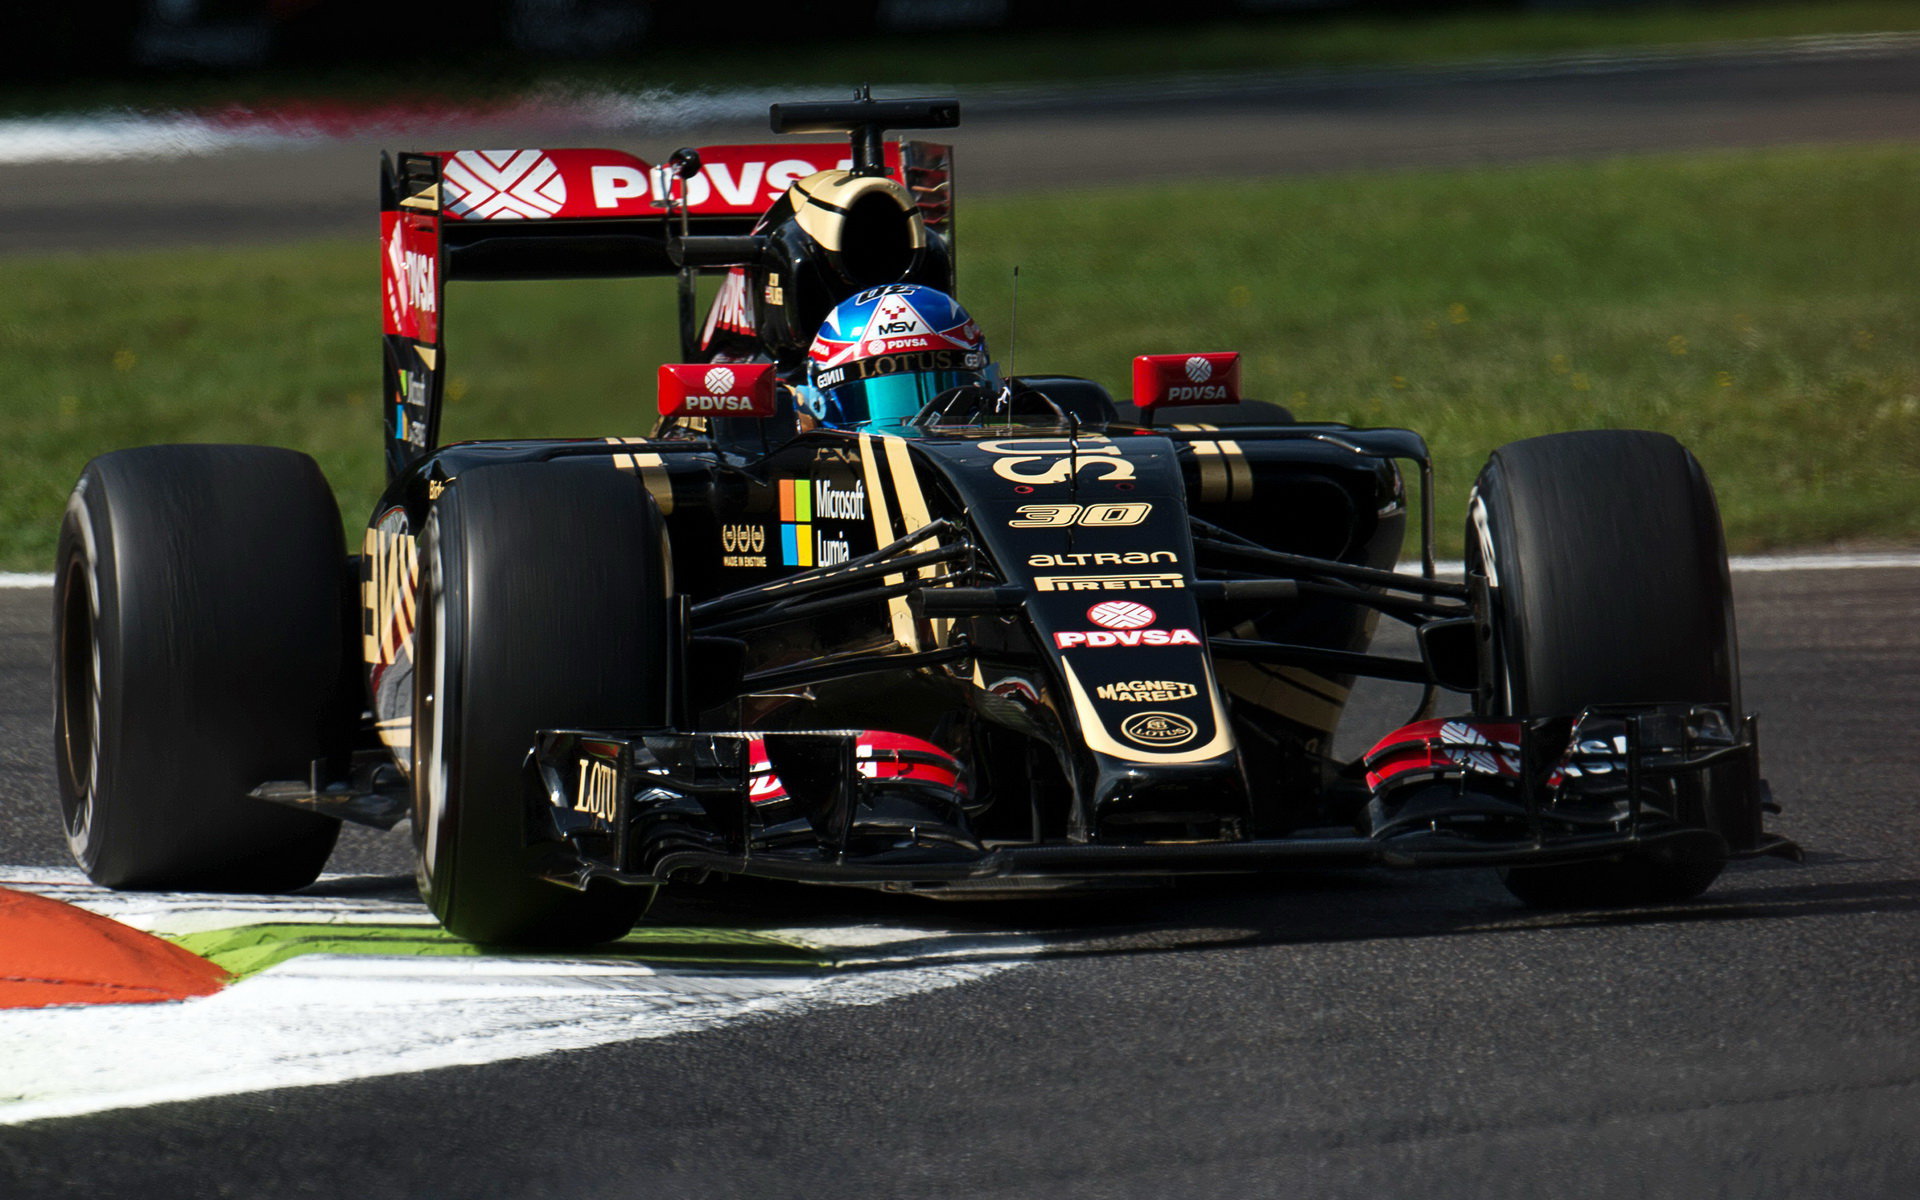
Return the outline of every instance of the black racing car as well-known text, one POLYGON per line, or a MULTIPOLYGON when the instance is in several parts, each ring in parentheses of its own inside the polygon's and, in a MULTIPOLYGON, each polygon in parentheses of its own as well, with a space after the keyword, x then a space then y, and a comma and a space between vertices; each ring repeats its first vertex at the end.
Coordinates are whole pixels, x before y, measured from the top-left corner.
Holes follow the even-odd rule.
POLYGON ((659 167, 611 150, 411 153, 382 164, 387 489, 350 558, 333 496, 312 459, 286 449, 178 445, 115 451, 84 469, 61 530, 56 598, 56 730, 63 811, 74 854, 96 882, 123 888, 294 889, 317 877, 343 820, 412 825, 421 891, 448 930, 484 943, 592 943, 621 935, 663 882, 725 873, 949 894, 1090 885, 1311 864, 1495 865, 1519 898, 1537 904, 1641 902, 1697 895, 1732 857, 1795 851, 1764 830, 1755 722, 1741 707, 1733 614, 1718 509, 1698 462, 1662 433, 1596 430, 1529 439, 1495 451, 1472 491, 1464 581, 1435 576, 1429 454, 1416 433, 1303 421, 1240 394, 1234 354, 1142 355, 1126 402, 1089 379, 1031 375, 948 389, 890 424, 839 429, 803 411, 809 341, 837 304, 909 287, 954 288, 951 153, 940 144, 883 141, 883 131, 956 125, 954 100, 774 105, 774 132, 849 134, 849 141, 683 149, 659 167), (677 278, 683 362, 661 368, 662 420, 651 437, 439 444, 446 281, 615 275, 677 278), (1353 762, 1332 756, 1333 735, 1356 677, 1423 684, 1420 711, 1353 762), (1417 657, 1368 652, 1380 617, 1412 627, 1417 657), (704 323, 694 300, 702 272, 721 277, 704 323), (1410 516, 1421 569, 1397 571, 1410 516), (1402 469, 1421 483, 1411 513, 1402 469))

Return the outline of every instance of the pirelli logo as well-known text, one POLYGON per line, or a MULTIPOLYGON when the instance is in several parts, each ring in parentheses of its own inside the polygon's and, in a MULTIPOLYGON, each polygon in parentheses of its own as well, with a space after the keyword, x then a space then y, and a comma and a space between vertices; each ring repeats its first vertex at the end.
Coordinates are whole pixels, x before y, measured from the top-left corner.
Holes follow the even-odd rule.
POLYGON ((1164 571, 1139 573, 1092 575, 1048 575, 1035 577, 1035 586, 1040 592, 1126 591, 1181 589, 1185 587, 1184 575, 1164 571))

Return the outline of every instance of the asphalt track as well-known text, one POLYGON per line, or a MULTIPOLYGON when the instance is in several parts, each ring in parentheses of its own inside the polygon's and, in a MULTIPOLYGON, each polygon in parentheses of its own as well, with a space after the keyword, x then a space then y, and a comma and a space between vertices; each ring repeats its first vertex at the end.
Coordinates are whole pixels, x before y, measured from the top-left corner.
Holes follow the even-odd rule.
MULTIPOLYGON (((1911 1196, 1920 1156, 1920 818, 1911 797, 1920 768, 1920 570, 1883 569, 1742 574, 1736 578, 1748 705, 1763 713, 1767 772, 1788 811, 1773 823, 1806 845, 1808 865, 1739 864, 1699 902, 1657 910, 1537 916, 1516 908, 1485 872, 1308 874, 1255 886, 1217 886, 1085 902, 945 905, 795 889, 722 888, 675 898, 656 912, 662 920, 724 928, 804 919, 974 934, 981 961, 1026 963, 975 983, 878 1004, 764 1018, 674 1037, 331 1086, 265 1092, 0 1128, 0 1189, 9 1195, 670 1196, 1667 1195, 1911 1196)), ((50 798, 44 589, 0 592, 0 844, 9 863, 61 863, 50 798)), ((355 836, 336 866, 405 878, 398 837, 355 836)), ((1392 697, 1373 696, 1362 720, 1393 721, 1392 697)))
MULTIPOLYGON (((1738 575, 1747 705, 1763 713, 1766 770, 1788 811, 1773 823, 1808 848, 1808 865, 1741 864, 1699 902, 1660 910, 1539 916, 1517 909, 1485 872, 1322 874, 1074 903, 931 905, 849 893, 734 887, 672 897, 657 918, 734 929, 770 920, 883 925, 973 935, 982 962, 1021 964, 976 982, 872 1005, 772 1015, 698 1032, 498 1063, 0 1126, 0 1194, 11 1196, 830 1196, 1913 1195, 1920 1155, 1920 816, 1911 800, 1920 762, 1920 570, 1888 569, 1738 575)), ((1280 89, 1272 96, 1109 107, 1080 120, 1034 110, 961 130, 967 186, 1007 188, 1184 175, 1517 159, 1555 154, 1920 136, 1920 57, 1834 63, 1662 66, 1652 72, 1280 89), (1046 149, 992 166, 997 149, 1037 135, 1046 149)), ((365 151, 322 148, 280 158, 229 156, 183 163, 12 169, 0 223, 41 248, 279 236, 365 226, 365 151), (204 187, 244 177, 254 186, 210 215, 204 187), (282 187, 315 198, 308 209, 281 211, 282 187)), ((47 746, 47 592, 0 590, 0 865, 60 865, 47 746)), ((334 865, 405 891, 405 853, 398 837, 353 833, 334 865)), ((1358 718, 1377 727, 1398 718, 1393 696, 1372 695, 1358 718)))
MULTIPOLYGON (((1227 85, 1179 79, 1077 92, 961 90, 965 123, 954 135, 960 195, 1168 180, 1240 178, 1359 169, 1465 165, 1628 153, 1820 142, 1911 141, 1920 137, 1920 44, 1898 37, 1829 50, 1826 43, 1780 43, 1770 52, 1702 57, 1574 58, 1500 69, 1237 77, 1227 85)), ((482 145, 600 145, 629 150, 658 163, 678 145, 772 141, 763 117, 741 118, 762 102, 741 100, 637 112, 631 120, 451 132, 424 124, 360 137, 202 156, 11 164, 0 189, 0 254, 350 234, 374 228, 378 151, 482 145)))

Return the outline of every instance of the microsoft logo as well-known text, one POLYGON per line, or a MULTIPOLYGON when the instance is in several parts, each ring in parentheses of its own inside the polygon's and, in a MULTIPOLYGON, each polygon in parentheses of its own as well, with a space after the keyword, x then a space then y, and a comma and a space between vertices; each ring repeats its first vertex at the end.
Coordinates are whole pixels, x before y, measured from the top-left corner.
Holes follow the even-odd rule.
POLYGON ((778 481, 781 529, 781 560, 784 566, 812 567, 814 554, 812 531, 813 510, 810 480, 785 479, 778 481))

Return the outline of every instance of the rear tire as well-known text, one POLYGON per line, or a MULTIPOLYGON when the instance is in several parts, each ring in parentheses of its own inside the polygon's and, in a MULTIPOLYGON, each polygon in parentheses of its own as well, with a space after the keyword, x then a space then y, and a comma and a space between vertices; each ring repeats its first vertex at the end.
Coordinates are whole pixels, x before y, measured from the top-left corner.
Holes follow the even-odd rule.
POLYGON ((70 497, 59 541, 54 606, 55 757, 64 822, 74 857, 93 881, 113 888, 275 892, 300 888, 316 879, 338 835, 339 821, 248 798, 248 790, 267 780, 303 779, 336 735, 342 678, 344 549, 339 511, 317 464, 304 454, 265 446, 164 445, 119 451, 90 461, 70 497))
POLYGON ((589 945, 622 937, 645 910, 654 888, 601 885, 583 893, 543 880, 528 836, 524 762, 539 728, 654 728, 668 723, 669 587, 666 535, 658 511, 637 480, 599 463, 505 464, 464 473, 436 502, 421 537, 412 773, 416 862, 422 895, 448 931, 473 942, 530 946, 589 945))
MULTIPOLYGON (((1467 527, 1467 567, 1487 636, 1487 676, 1476 706, 1481 713, 1532 716, 1576 713, 1589 704, 1685 702, 1726 704, 1740 716, 1737 650, 1723 536, 1713 492, 1696 460, 1672 437, 1653 432, 1609 430, 1559 434, 1513 443, 1494 452, 1476 484, 1467 527)), ((1609 860, 1504 869, 1501 880, 1523 902, 1541 908, 1644 903, 1688 899, 1706 890, 1723 868, 1719 855, 1650 850, 1609 860)))

